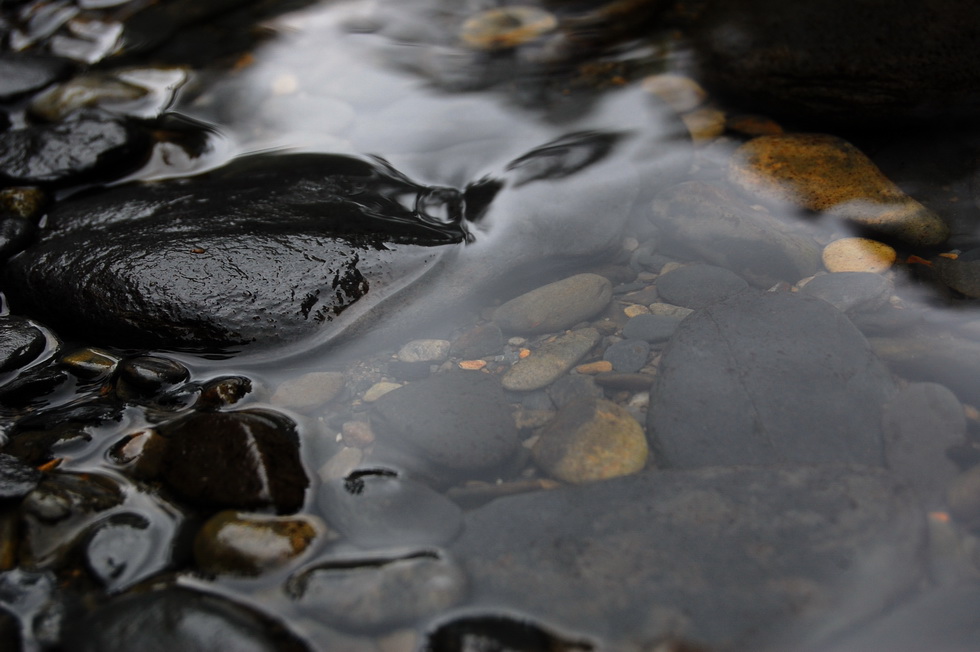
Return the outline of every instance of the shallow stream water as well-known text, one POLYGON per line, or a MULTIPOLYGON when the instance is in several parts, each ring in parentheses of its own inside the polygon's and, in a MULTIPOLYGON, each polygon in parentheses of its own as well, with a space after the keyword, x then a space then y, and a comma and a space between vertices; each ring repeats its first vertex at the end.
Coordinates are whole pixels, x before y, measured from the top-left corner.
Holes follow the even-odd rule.
MULTIPOLYGON (((0 605, 14 617, 22 650, 76 650, 142 644, 141 635, 204 650, 212 618, 222 635, 209 649, 412 650, 863 650, 967 650, 980 643, 969 605, 980 605, 979 523, 980 288, 953 290, 935 273, 941 257, 970 264, 980 243, 971 136, 900 128, 883 133, 860 125, 819 129, 851 140, 952 228, 948 240, 918 243, 817 211, 735 193, 717 201, 670 192, 692 182, 727 188, 732 152, 759 132, 735 120, 745 109, 713 96, 680 108, 651 91, 655 74, 695 74, 691 45, 678 30, 648 27, 647 3, 632 3, 638 34, 616 13, 630 4, 546 3, 558 26, 490 50, 466 42, 467 24, 495 3, 348 1, 316 3, 266 20, 259 45, 211 67, 198 61, 163 80, 177 87, 147 165, 108 186, 176 179, 216 171, 243 154, 282 165, 287 182, 295 154, 344 155, 389 171, 409 188, 386 197, 412 211, 431 188, 457 190, 465 205, 461 218, 435 199, 421 208, 464 234, 453 242, 400 253, 353 305, 288 341, 274 327, 265 341, 193 350, 178 346, 111 346, 91 324, 32 322, 45 329, 46 348, 29 366, 4 372, 4 384, 93 342, 124 361, 146 354, 181 363, 190 373, 154 394, 117 378, 72 376, 4 411, 7 451, 52 475, 108 478, 122 496, 101 510, 75 504, 68 520, 51 517, 51 495, 6 505, 0 605), (584 273, 610 279, 606 303, 565 325, 502 332, 484 351, 463 348, 464 337, 505 319, 495 309, 525 292, 584 273), (612 357, 630 320, 673 304, 664 277, 681 264, 733 271, 754 299, 696 296, 677 313, 676 337, 653 338, 634 369, 612 357), (186 445, 202 477, 234 455, 278 460, 260 468, 264 504, 192 498, 191 481, 135 461, 159 434, 186 445), (819 261, 823 246, 857 234, 885 241, 896 249, 884 291, 847 287, 804 298, 803 278, 831 276, 819 261), (538 449, 541 440, 579 427, 562 405, 587 399, 613 427, 608 451, 559 445, 585 471, 565 472, 538 449), (590 329, 596 340, 555 380, 524 389, 509 373, 565 336, 590 329), (297 499, 280 498, 276 474, 292 463, 263 428, 299 438, 297 467, 308 477, 297 499), (196 417, 248 411, 243 448, 195 448, 194 440, 225 436, 217 420, 189 426, 196 417), (194 544, 220 507, 252 515, 251 525, 211 536, 213 549, 238 549, 235 562, 194 544), (742 232, 696 230, 698 206, 740 216, 742 232), (255 524, 275 512, 304 522, 283 539, 255 524), (635 424, 644 443, 638 464, 619 462, 634 453, 619 438, 635 424), (448 348, 416 361, 401 346, 418 339, 448 348), (256 573, 247 559, 268 559, 286 540, 297 548, 256 573), (509 428, 516 445, 502 453, 483 443, 509 428), (442 415, 465 437, 429 437, 442 415), (21 442, 40 433, 56 433, 41 453, 21 442), (138 600, 168 592, 193 607, 138 600), (140 615, 169 608, 180 625, 140 615), (400 402, 380 395, 414 386, 420 389, 400 402), (450 374, 484 374, 490 387, 450 374), (606 360, 598 374, 575 365, 606 360), (179 137, 182 128, 198 136, 195 148, 179 137), (930 178, 947 163, 953 178, 930 178)), ((688 295, 721 287, 712 279, 688 281, 688 295)), ((812 119, 786 124, 786 130, 814 131, 812 119)), ((208 247, 188 239, 187 251, 206 256, 208 247)), ((572 304, 587 290, 573 290, 556 304, 572 304)))

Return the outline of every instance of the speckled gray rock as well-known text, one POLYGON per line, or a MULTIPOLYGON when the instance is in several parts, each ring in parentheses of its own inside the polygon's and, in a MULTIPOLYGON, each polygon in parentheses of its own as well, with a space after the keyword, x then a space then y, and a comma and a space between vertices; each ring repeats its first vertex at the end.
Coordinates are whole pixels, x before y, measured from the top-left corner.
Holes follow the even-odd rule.
POLYGON ((962 404, 949 389, 936 383, 913 383, 900 390, 883 410, 883 431, 887 464, 889 468, 905 480, 928 502, 937 503, 948 483, 958 473, 958 467, 945 455, 948 448, 965 441, 966 423, 962 404))
POLYGON ((399 350, 397 354, 399 360, 409 363, 418 362, 442 362, 448 357, 451 344, 448 340, 434 339, 421 339, 411 341, 403 345, 399 350))
POLYGON ((623 328, 623 336, 629 339, 643 340, 649 343, 661 343, 667 341, 681 322, 681 318, 658 314, 640 314, 627 321, 623 328))
POLYGON ((613 371, 620 373, 633 373, 638 371, 648 362, 650 351, 650 346, 648 342, 642 339, 627 339, 610 345, 603 354, 603 360, 610 362, 613 366, 613 371))
POLYGON ((612 286, 607 278, 594 274, 579 274, 538 288, 513 299, 494 310, 493 319, 504 331, 523 334, 538 334, 564 330, 592 317, 607 306, 612 296, 612 286))
POLYGON ((519 360, 503 375, 502 384, 505 389, 516 391, 529 391, 545 387, 567 372, 593 348, 602 338, 594 328, 587 328, 565 334, 533 351, 528 357, 519 360))
POLYGON ((463 534, 450 549, 469 574, 474 592, 490 603, 574 632, 604 637, 608 649, 631 649, 629 644, 671 636, 721 650, 764 649, 752 643, 752 636, 766 637, 802 615, 818 621, 830 609, 840 608, 844 616, 832 624, 841 629, 877 613, 911 588, 921 578, 919 551, 924 539, 923 518, 884 470, 871 468, 828 465, 802 468, 715 468, 692 471, 646 472, 587 485, 501 498, 468 514, 463 534), (556 600, 554 596, 590 596, 586 599, 556 600), (870 563, 866 575, 861 575, 866 554, 870 563))
POLYGON ((768 287, 781 280, 793 283, 822 269, 820 246, 797 225, 784 223, 767 212, 751 207, 734 191, 698 181, 681 183, 660 193, 653 204, 652 219, 659 225, 672 251, 688 252, 694 258, 732 270, 760 287, 768 287))
POLYGON ((661 465, 687 468, 712 465, 843 462, 879 465, 884 462, 880 424, 882 406, 894 390, 892 379, 863 336, 844 315, 822 300, 788 293, 760 293, 751 290, 703 309, 687 318, 664 349, 648 413, 648 435, 661 465))
POLYGON ((597 398, 603 398, 603 390, 598 386, 592 376, 577 374, 566 374, 547 387, 547 391, 555 407, 559 408, 571 401, 576 399, 597 398))
POLYGON ((693 309, 698 309, 742 292, 749 287, 745 280, 727 269, 704 264, 694 264, 680 267, 658 277, 656 283, 659 294, 668 302, 676 305, 693 309))
POLYGON ((504 463, 516 452, 518 445, 517 436, 510 410, 499 382, 494 376, 480 372, 450 372, 411 382, 380 397, 374 404, 377 417, 374 424, 378 437, 389 445, 417 456, 426 463, 448 472, 462 472, 489 471, 504 463))
POLYGON ((805 284, 800 290, 802 294, 814 296, 830 303, 843 312, 852 312, 873 311, 887 303, 894 290, 894 285, 889 279, 881 275, 868 272, 838 272, 834 273, 818 275, 805 284))

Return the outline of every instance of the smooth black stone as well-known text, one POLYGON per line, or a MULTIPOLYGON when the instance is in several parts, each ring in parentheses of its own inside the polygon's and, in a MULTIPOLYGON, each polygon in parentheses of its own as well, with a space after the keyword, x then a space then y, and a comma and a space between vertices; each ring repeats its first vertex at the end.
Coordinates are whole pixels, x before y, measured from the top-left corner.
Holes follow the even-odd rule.
POLYGON ((843 614, 831 624, 841 630, 874 615, 916 585, 923 575, 919 553, 925 534, 923 516, 885 470, 858 466, 825 465, 811 467, 704 469, 692 471, 653 471, 588 485, 500 498, 467 514, 462 535, 449 549, 471 577, 472 592, 487 604, 572 632, 599 638, 603 649, 628 649, 639 640, 659 640, 666 635, 696 641, 713 650, 771 649, 752 644, 753 637, 765 637, 801 617, 818 624, 829 609, 843 614), (879 583, 861 575, 864 556, 887 565, 890 581, 879 583), (589 596, 585 599, 559 599, 555 596, 589 596))
POLYGON ((0 132, 7 130, 11 124, 8 114, 4 111, 0 110, 0 132))
POLYGON ((44 350, 46 343, 46 337, 41 331, 26 320, 18 317, 7 316, 0 318, 0 372, 7 371, 23 367, 36 359, 44 350))
POLYGON ((122 119, 97 110, 88 110, 75 113, 61 123, 28 127, 0 133, 0 182, 16 185, 59 184, 75 183, 95 178, 107 178, 121 175, 137 167, 145 158, 148 152, 148 137, 134 125, 122 119))
POLYGON ((22 498, 32 491, 38 484, 43 476, 41 472, 26 464, 16 457, 6 454, 0 454, 0 500, 6 500, 22 498))
POLYGON ((72 424, 35 430, 27 429, 18 422, 16 432, 3 448, 4 452, 14 456, 26 463, 37 466, 52 460, 60 455, 85 448, 92 438, 83 428, 72 424))
POLYGON ((863 336, 843 314, 822 300, 789 293, 759 293, 751 290, 703 309, 686 318, 663 352, 648 414, 648 435, 659 465, 686 468, 716 465, 847 462, 882 465, 881 408, 895 390, 892 379, 863 336))
POLYGON ((37 244, 9 261, 4 285, 12 305, 46 316, 44 322, 111 343, 151 343, 193 348, 273 341, 281 344, 330 326, 370 291, 375 298, 429 272, 444 249, 432 246, 462 241, 458 197, 452 190, 422 187, 369 162, 344 156, 296 154, 245 157, 200 177, 146 185, 128 185, 59 204, 50 214, 51 228, 43 231, 37 244), (450 214, 445 223, 425 212, 444 209, 450 214), (406 195, 412 198, 407 207, 401 203, 406 195))
POLYGON ((42 404, 45 396, 53 392, 69 378, 67 372, 52 365, 42 364, 33 367, 17 376, 14 380, 0 386, 0 405, 11 407, 22 407, 33 404, 42 404))
POLYGON ((617 373, 634 373, 639 371, 646 363, 649 358, 650 346, 646 341, 637 339, 628 339, 613 344, 606 349, 603 355, 603 360, 610 362, 613 366, 613 371, 617 373))
POLYGON ((292 421, 280 414, 263 410, 243 410, 234 412, 194 413, 159 426, 159 433, 169 440, 158 462, 162 478, 172 491, 189 502, 213 508, 248 508, 273 507, 280 513, 294 513, 302 506, 309 481, 299 455, 299 439, 292 421))
POLYGON ((119 596, 84 617, 69 624, 63 636, 63 649, 67 652, 117 652, 179 650, 186 652, 213 652, 218 649, 239 652, 308 652, 307 646, 280 625, 256 611, 219 597, 180 588, 166 588, 161 590, 119 596))
POLYGON ((682 319, 665 315, 647 314, 640 314, 627 321, 623 328, 623 335, 628 339, 643 340, 652 344, 667 341, 677 328, 682 319))
POLYGON ((33 239, 37 231, 37 227, 27 220, 18 218, 9 217, 0 220, 0 260, 8 258, 26 247, 33 239))
POLYGON ((0 608, 0 649, 15 651, 23 649, 21 646, 22 639, 20 629, 20 621, 15 615, 6 609, 0 608))
POLYGON ((749 287, 745 280, 727 269, 701 264, 694 264, 680 267, 658 277, 656 283, 657 291, 665 301, 672 304, 693 309, 698 309, 745 291, 749 287))
POLYGON ((53 57, 11 53, 0 54, 0 101, 8 101, 15 98, 40 89, 67 76, 71 71, 73 67, 69 61, 53 57))
POLYGON ((157 393, 169 387, 185 381, 189 378, 189 370, 181 364, 173 360, 156 356, 140 356, 133 358, 128 358, 119 365, 119 373, 121 378, 140 391, 150 394, 157 393))
POLYGON ((915 0, 839 0, 791 4, 776 0, 711 0, 702 12, 694 39, 702 73, 708 85, 762 112, 826 122, 880 124, 897 121, 932 119, 942 116, 971 119, 980 105, 980 42, 977 27, 980 23, 980 7, 976 3, 946 0, 924 4, 915 0))
POLYGON ((379 439, 406 452, 417 455, 422 462, 451 473, 466 473, 495 470, 510 459, 518 449, 517 432, 502 388, 497 378, 478 372, 449 372, 407 384, 380 397, 374 404, 377 421, 375 430, 379 439))
POLYGON ((449 543, 459 532, 462 522, 462 512, 455 503, 425 485, 387 473, 355 472, 346 479, 325 483, 318 492, 318 503, 327 522, 358 547, 368 549, 427 546, 439 546, 449 543))

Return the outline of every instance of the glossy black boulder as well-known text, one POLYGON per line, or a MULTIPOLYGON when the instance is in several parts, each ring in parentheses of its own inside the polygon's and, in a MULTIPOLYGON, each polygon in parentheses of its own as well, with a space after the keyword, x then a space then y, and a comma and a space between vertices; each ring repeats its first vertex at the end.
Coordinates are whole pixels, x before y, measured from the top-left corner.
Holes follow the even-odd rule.
POLYGON ((10 260, 2 283, 12 305, 58 327, 62 325, 96 340, 193 349, 238 345, 260 340, 289 341, 334 320, 370 290, 373 298, 395 292, 432 269, 443 245, 463 241, 460 195, 453 190, 416 185, 380 163, 345 156, 296 154, 247 156, 211 173, 188 179, 124 186, 64 203, 54 210, 36 245, 10 260))

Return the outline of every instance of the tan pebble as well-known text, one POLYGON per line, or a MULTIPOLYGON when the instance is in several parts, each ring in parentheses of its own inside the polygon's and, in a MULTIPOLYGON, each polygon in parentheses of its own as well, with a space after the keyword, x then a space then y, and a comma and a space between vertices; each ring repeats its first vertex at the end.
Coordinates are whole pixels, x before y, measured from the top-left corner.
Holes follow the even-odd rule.
POLYGON ((381 381, 371 386, 363 395, 363 401, 369 403, 375 401, 385 394, 398 388, 401 387, 401 384, 387 381, 381 381))
POLYGON ((465 21, 460 32, 461 40, 470 47, 485 50, 493 50, 513 48, 537 38, 554 30, 558 25, 557 18, 549 12, 531 6, 506 6, 481 12, 465 21))
POLYGON ((458 363, 459 368, 466 370, 481 370, 487 366, 487 361, 480 359, 474 360, 463 360, 458 363))
POLYGON ((692 309, 665 303, 659 302, 650 304, 649 309, 651 314, 669 316, 683 319, 694 311, 692 309))
POLYGON ((347 421, 342 426, 342 441, 348 446, 358 448, 365 448, 374 443, 375 436, 371 427, 370 423, 363 421, 347 421))
POLYGON ((525 348, 521 348, 523 349, 520 349, 519 354, 518 353, 520 359, 524 359, 530 356, 532 354, 531 353, 530 349, 525 348))
POLYGON ((714 140, 723 134, 725 130, 725 114, 719 110, 705 107, 683 114, 681 118, 688 130, 695 144, 703 144, 714 140))
POLYGON ((707 96, 706 91, 694 80, 685 76, 674 74, 660 74, 647 77, 642 81, 642 88, 646 91, 657 96, 675 111, 681 113, 693 110, 703 103, 707 96))
POLYGON ((299 83, 297 77, 292 74, 282 74, 274 79, 272 86, 272 91, 273 95, 286 95, 295 93, 299 87, 299 83))
POLYGON ((843 238, 829 244, 824 248, 822 257, 824 265, 829 272, 865 272, 880 273, 889 269, 895 261, 897 256, 896 251, 891 247, 883 243, 865 238, 843 238))
POLYGON ((342 373, 336 372, 313 372, 285 381, 279 385, 271 398, 271 402, 282 407, 301 408, 318 406, 328 402, 337 396, 344 387, 344 377, 342 373))
POLYGON ((527 338, 517 336, 508 338, 507 343, 512 346, 521 346, 527 342, 527 338))
POLYGON ((593 362, 580 365, 574 368, 576 371, 582 374, 593 375, 601 373, 611 372, 613 367, 611 362, 603 360, 593 362))
POLYGON ((954 478, 947 489, 947 506, 952 517, 962 524, 969 526, 975 525, 980 519, 980 466, 975 466, 954 478))
POLYGON ((634 251, 639 248, 639 241, 634 237, 626 237, 623 241, 622 247, 624 251, 630 252, 634 251))
POLYGON ((684 266, 680 263, 676 262, 668 262, 662 267, 660 271, 660 276, 665 274, 684 266))
POLYGON ((757 115, 739 115, 728 118, 726 125, 730 130, 750 136, 778 135, 783 133, 782 127, 777 123, 768 117, 757 115))
POLYGON ((975 421, 980 421, 980 410, 973 406, 968 404, 963 404, 964 413, 967 419, 975 421))
POLYGON ((915 244, 924 245, 940 244, 949 236, 949 229, 941 218, 904 193, 881 172, 861 151, 845 140, 825 134, 784 134, 759 137, 749 141, 737 149, 730 159, 728 177, 732 183, 758 199, 790 203, 808 210, 830 214, 915 244))
POLYGON ((520 430, 530 430, 542 427, 548 423, 554 418, 555 414, 554 410, 535 410, 519 409, 514 414, 515 427, 520 430))
POLYGON ((638 304, 631 304, 624 307, 623 311, 625 315, 632 318, 638 315, 645 314, 649 314, 650 312, 649 308, 646 306, 638 304))
POLYGON ((352 447, 343 447, 318 469, 317 475, 322 481, 327 482, 345 478, 361 464, 364 454, 361 449, 352 447))

